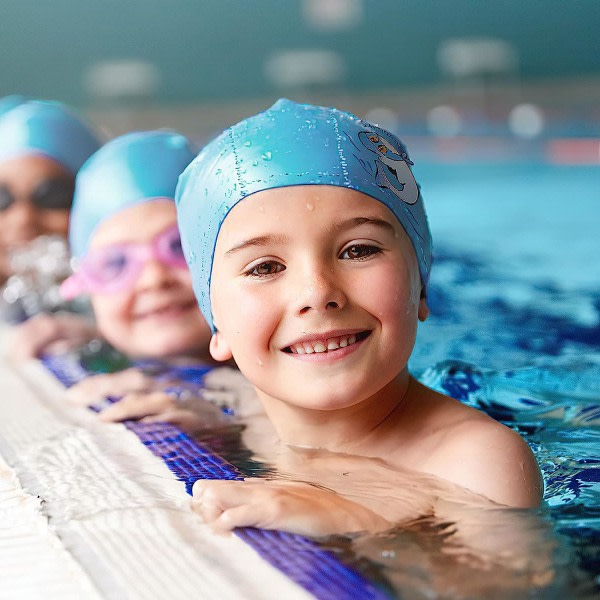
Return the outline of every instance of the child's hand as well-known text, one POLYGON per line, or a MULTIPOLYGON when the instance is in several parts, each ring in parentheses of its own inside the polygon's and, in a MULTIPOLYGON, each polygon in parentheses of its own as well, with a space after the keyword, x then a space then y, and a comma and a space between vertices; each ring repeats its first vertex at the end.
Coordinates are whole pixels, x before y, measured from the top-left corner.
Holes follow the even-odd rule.
POLYGON ((10 344, 10 354, 18 360, 23 360, 37 357, 43 353, 60 353, 83 345, 93 339, 97 333, 95 325, 82 316, 71 314, 51 315, 39 314, 14 327, 10 344))
POLYGON ((197 398, 182 402, 172 394, 160 391, 147 393, 133 393, 125 395, 121 400, 105 408, 99 415, 100 419, 106 422, 119 422, 127 420, 141 420, 145 422, 170 422, 188 433, 194 433, 210 427, 215 427, 231 421, 221 411, 218 407, 197 398))
POLYGON ((308 483, 277 480, 249 479, 244 481, 198 480, 194 485, 192 507, 209 524, 217 531, 229 531, 237 527, 256 527, 266 529, 276 529, 307 536, 318 536, 363 531, 375 532, 389 529, 392 524, 370 510, 327 489, 314 486, 308 483))
POLYGON ((66 395, 69 402, 81 406, 91 406, 107 396, 121 396, 131 392, 146 392, 156 388, 155 380, 134 367, 116 373, 92 375, 77 383, 67 390, 66 395))

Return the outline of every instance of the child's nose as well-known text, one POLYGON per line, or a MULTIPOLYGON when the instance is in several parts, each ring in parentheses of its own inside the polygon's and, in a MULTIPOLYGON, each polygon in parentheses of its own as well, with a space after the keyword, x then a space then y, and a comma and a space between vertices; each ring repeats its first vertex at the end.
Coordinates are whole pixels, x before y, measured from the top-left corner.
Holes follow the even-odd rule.
POLYGON ((139 291, 146 289, 165 287, 172 285, 175 279, 173 267, 162 262, 153 257, 145 262, 136 284, 139 291))
POLYGON ((305 314, 312 311, 324 311, 340 309, 346 305, 347 301, 346 295, 333 269, 322 269, 322 270, 310 273, 299 281, 299 290, 297 304, 299 314, 305 314))
POLYGON ((12 239, 19 241, 29 241, 38 235, 39 229, 39 211, 30 201, 18 201, 5 211, 6 235, 12 239))

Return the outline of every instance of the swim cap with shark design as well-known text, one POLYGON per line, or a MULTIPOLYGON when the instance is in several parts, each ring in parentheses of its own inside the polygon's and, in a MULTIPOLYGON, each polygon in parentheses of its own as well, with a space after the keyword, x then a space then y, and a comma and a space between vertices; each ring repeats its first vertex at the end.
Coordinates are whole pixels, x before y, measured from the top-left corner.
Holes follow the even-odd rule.
POLYGON ((334 185, 359 191, 381 202, 394 214, 405 230, 415 250, 423 286, 428 282, 432 257, 432 240, 419 187, 410 168, 413 164, 403 143, 394 135, 347 112, 281 99, 266 111, 245 119, 226 130, 204 148, 181 175, 175 196, 184 253, 192 274, 194 288, 201 311, 214 331, 210 298, 210 284, 214 250, 221 225, 232 208, 240 201, 251 194, 268 189, 300 185, 334 185))

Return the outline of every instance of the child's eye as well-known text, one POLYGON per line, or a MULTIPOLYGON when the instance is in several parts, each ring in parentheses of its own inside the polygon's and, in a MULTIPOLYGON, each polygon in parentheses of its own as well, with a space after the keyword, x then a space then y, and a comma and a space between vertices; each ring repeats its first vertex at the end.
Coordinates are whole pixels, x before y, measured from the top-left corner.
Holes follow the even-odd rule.
POLYGON ((263 277, 276 274, 284 270, 285 266, 275 261, 266 261, 256 265, 250 269, 245 273, 247 276, 254 277, 263 277))
POLYGON ((381 252, 380 248, 373 246, 362 244, 355 244, 348 247, 341 253, 340 258, 345 259, 356 260, 365 259, 373 255, 381 252))

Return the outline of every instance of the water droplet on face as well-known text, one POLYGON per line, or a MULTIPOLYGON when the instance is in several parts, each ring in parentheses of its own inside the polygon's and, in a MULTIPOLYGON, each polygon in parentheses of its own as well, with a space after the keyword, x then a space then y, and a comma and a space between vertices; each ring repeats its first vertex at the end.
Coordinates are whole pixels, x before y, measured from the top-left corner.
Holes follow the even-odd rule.
POLYGON ((256 166, 258 165, 258 161, 257 160, 253 160, 251 164, 253 165, 251 166, 256 166))
POLYGON ((270 161, 272 158, 272 153, 269 151, 265 151, 262 155, 263 160, 268 161, 270 161))
POLYGON ((218 169, 215 171, 215 175, 220 175, 222 173, 222 169, 218 168, 220 169, 218 169))
POLYGON ((258 366, 263 366, 263 362, 260 359, 258 360, 257 361, 258 366))
POLYGON ((309 202, 306 205, 307 210, 312 211, 314 210, 314 204, 313 204, 309 202))
POLYGON ((252 144, 253 143, 249 140, 247 140, 243 142, 243 145, 247 147, 251 146, 252 144))

